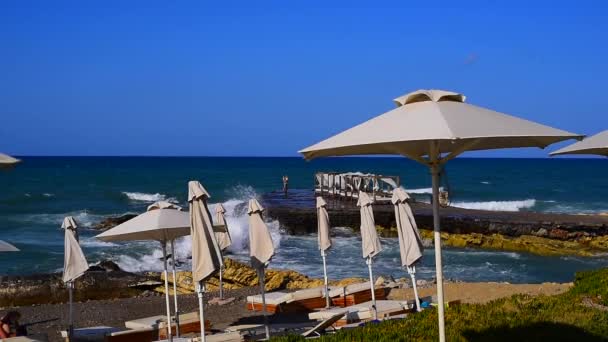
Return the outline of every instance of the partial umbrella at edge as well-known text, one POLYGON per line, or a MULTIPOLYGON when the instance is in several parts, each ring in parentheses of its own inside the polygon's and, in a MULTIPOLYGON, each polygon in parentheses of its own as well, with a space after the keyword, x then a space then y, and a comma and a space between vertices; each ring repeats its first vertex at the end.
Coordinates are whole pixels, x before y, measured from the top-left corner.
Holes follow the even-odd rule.
POLYGON ((0 240, 0 252, 16 252, 20 251, 18 248, 11 244, 2 240, 0 240))
POLYGON ((5 167, 10 167, 15 165, 20 162, 22 161, 20 160, 5 154, 1 153, 0 154, 0 168, 5 167))
POLYGON ((556 151, 550 153, 551 156, 569 154, 584 154, 595 155, 608 156, 608 130, 607 130, 570 145, 556 151))

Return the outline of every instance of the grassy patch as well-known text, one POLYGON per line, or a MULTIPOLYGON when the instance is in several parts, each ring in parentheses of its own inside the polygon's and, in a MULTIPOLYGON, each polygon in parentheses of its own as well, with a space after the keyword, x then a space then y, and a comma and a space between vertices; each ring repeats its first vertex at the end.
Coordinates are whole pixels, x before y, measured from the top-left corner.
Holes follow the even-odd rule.
MULTIPOLYGON (((608 304, 608 268, 596 271, 580 272, 576 274, 574 287, 567 292, 556 296, 536 296, 518 295, 493 301, 486 304, 468 304, 450 307, 446 311, 446 332, 448 341, 535 341, 539 340, 554 341, 608 341, 608 312, 600 306, 608 304), (595 306, 583 305, 583 302, 591 299, 595 306)), ((320 341, 438 341, 437 319, 436 310, 426 310, 422 313, 410 315, 406 320, 389 321, 323 336, 320 341)), ((292 335, 274 338, 273 341, 304 341, 300 336, 292 335)))

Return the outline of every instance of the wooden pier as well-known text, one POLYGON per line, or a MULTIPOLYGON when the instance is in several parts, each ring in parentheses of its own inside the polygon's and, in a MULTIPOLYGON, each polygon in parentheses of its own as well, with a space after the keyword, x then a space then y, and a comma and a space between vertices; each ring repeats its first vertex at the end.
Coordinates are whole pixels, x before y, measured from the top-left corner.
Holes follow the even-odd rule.
POLYGON ((341 173, 339 172, 317 172, 314 176, 314 190, 316 195, 354 201, 358 199, 360 192, 365 192, 371 195, 373 199, 376 203, 388 202, 392 198, 392 190, 400 186, 400 177, 387 175, 367 174, 356 172, 341 173))

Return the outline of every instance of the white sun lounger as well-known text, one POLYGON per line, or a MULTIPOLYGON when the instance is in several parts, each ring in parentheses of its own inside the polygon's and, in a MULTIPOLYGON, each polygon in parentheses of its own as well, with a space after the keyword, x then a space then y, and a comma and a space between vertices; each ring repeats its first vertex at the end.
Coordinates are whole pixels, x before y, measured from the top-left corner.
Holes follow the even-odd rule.
POLYGON ((326 329, 332 326, 339 320, 347 314, 346 312, 341 312, 335 314, 329 318, 322 321, 314 327, 311 329, 307 331, 302 334, 303 337, 320 336, 326 329))
MULTIPOLYGON (((324 295, 324 287, 317 287, 315 288, 299 290, 291 293, 277 291, 268 293, 265 297, 268 311, 272 313, 279 312, 306 312, 325 307, 326 303, 324 295)), ((249 310, 262 311, 262 299, 261 295, 247 296, 247 307, 249 310)))
MULTIPOLYGON (((344 313, 346 322, 342 323, 347 323, 368 320, 373 318, 372 302, 371 301, 343 308, 337 308, 315 312, 308 314, 310 320, 325 320, 330 318, 337 314, 344 313)), ((406 301, 382 300, 377 300, 376 302, 378 314, 379 317, 385 317, 405 313, 413 308, 413 303, 406 301)))

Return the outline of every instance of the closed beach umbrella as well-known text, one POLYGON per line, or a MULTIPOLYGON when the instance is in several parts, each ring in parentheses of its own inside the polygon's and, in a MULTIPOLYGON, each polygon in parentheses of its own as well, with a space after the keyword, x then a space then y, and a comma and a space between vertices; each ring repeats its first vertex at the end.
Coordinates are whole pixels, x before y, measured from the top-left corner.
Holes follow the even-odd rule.
POLYGON ((269 263, 275 252, 271 236, 267 226, 264 221, 262 216, 264 209, 256 199, 251 199, 248 204, 249 226, 250 257, 252 267, 257 270, 261 292, 263 307, 263 311, 265 327, 266 339, 270 339, 270 334, 268 324, 265 296, 265 292, 264 269, 269 263))
POLYGON ((212 221, 210 213, 207 206, 207 200, 210 196, 198 181, 190 181, 188 184, 188 200, 190 204, 190 223, 192 239, 192 276, 197 285, 199 304, 200 319, 201 339, 205 341, 204 315, 203 304, 204 282, 223 266, 223 262, 220 250, 214 236, 212 221))
POLYGON ((0 240, 0 252, 15 252, 19 251, 19 249, 11 244, 7 242, 0 240))
POLYGON ((374 319, 377 319, 377 311, 375 295, 375 289, 372 270, 372 258, 381 252, 382 248, 376 230, 371 198, 364 192, 360 192, 357 204, 360 208, 361 223, 360 228, 362 243, 362 250, 363 258, 365 258, 368 266, 372 299, 372 303, 374 312, 374 319))
POLYGON ((393 191, 392 202, 395 208, 395 215, 397 227, 401 261, 402 267, 406 268, 412 280, 417 310, 420 311, 420 305, 415 277, 415 265, 422 257, 423 245, 413 213, 408 202, 410 197, 403 188, 397 188, 393 191))
MULTIPOLYGON (((170 303, 168 279, 167 254, 166 249, 167 243, 174 240, 179 237, 185 236, 190 234, 190 219, 188 213, 172 209, 154 209, 144 213, 96 236, 100 240, 108 242, 150 240, 157 241, 161 244, 161 248, 163 252, 163 259, 165 283, 165 293, 167 317, 167 322, 169 339, 172 340, 170 303)), ((176 311, 176 321, 179 317, 179 313, 176 311)), ((177 326, 179 330, 179 323, 177 320, 177 326)))
MULTIPOLYGON (((215 223, 214 228, 216 241, 222 253, 222 257, 225 250, 230 247, 232 243, 230 235, 227 224, 225 218, 225 213, 226 211, 220 202, 215 207, 215 223)), ((220 288, 220 299, 224 299, 223 290, 223 267, 221 267, 219 272, 220 288)))
POLYGON ((438 307, 439 334, 441 342, 445 341, 443 281, 440 236, 439 205, 439 188, 440 172, 445 163, 466 151, 521 147, 538 147, 543 148, 553 143, 573 138, 580 138, 579 135, 556 129, 473 105, 465 103, 465 96, 459 93, 437 90, 419 90, 394 99, 397 108, 374 118, 300 151, 306 159, 331 156, 385 154, 397 154, 413 159, 429 167, 432 175, 434 230, 438 307))
POLYGON ((0 153, 0 168, 5 167, 10 167, 20 162, 20 160, 5 154, 0 153))
POLYGON ((68 333, 71 338, 73 331, 73 297, 74 281, 88 270, 88 263, 77 240, 77 225, 71 216, 69 216, 64 218, 62 226, 64 230, 64 257, 63 280, 67 285, 69 292, 69 324, 68 333))
POLYGON ((550 154, 551 156, 569 154, 578 154, 595 155, 608 156, 608 130, 607 130, 587 138, 583 140, 575 143, 551 153, 550 154))
POLYGON ((328 213, 326 207, 327 204, 322 197, 316 197, 316 203, 318 222, 318 246, 321 253, 323 264, 324 278, 324 282, 326 298, 326 306, 329 307, 330 305, 330 299, 328 287, 328 280, 326 262, 326 253, 330 248, 332 246, 329 231, 330 227, 329 222, 329 218, 328 213))

